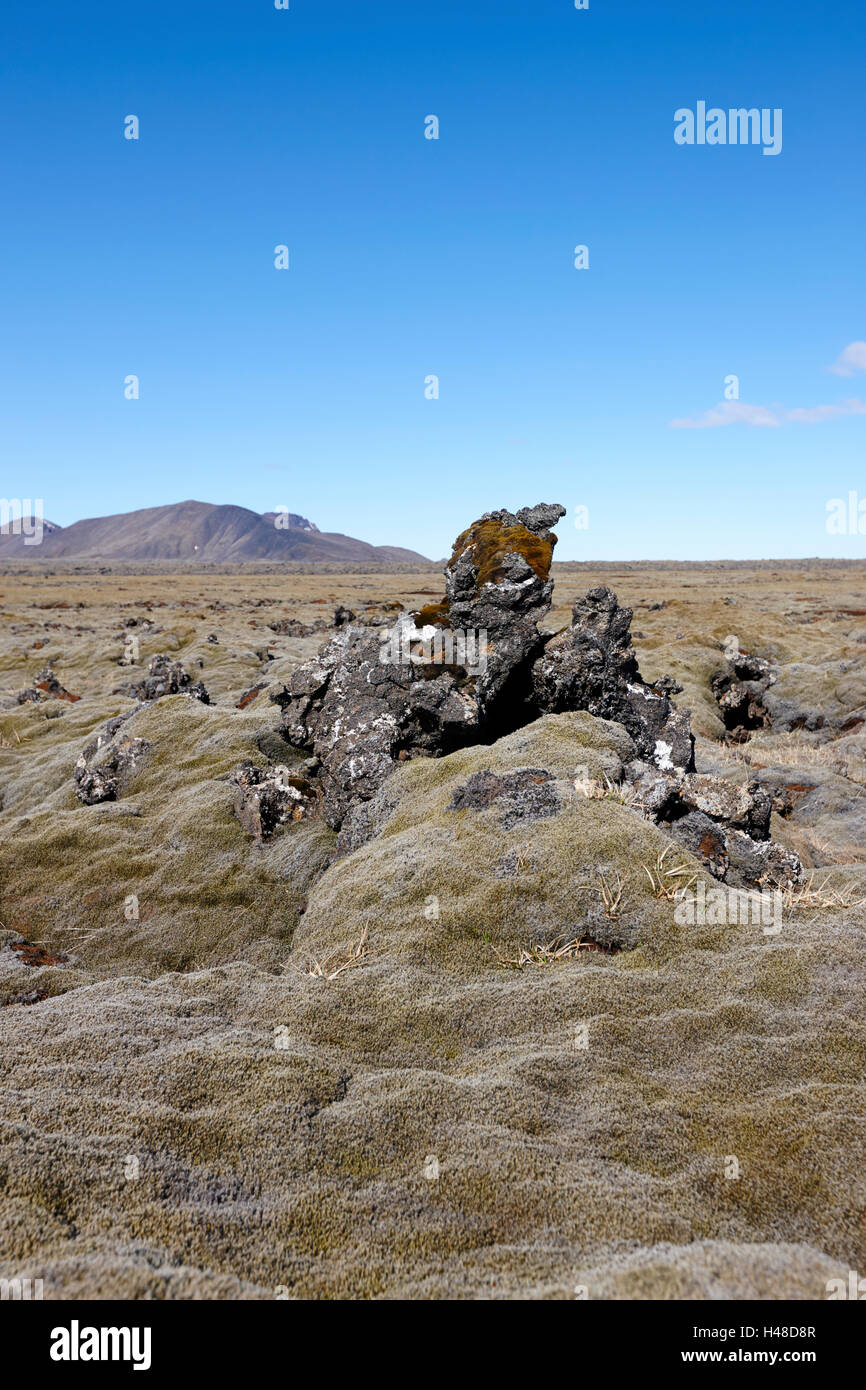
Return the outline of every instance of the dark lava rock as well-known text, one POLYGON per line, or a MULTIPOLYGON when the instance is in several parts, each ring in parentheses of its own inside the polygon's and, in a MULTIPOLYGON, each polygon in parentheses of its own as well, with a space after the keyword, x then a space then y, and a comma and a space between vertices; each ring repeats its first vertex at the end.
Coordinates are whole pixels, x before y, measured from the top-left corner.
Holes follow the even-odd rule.
POLYGON ((676 710, 670 697, 681 689, 667 677, 651 686, 642 681, 631 641, 632 610, 620 607, 615 594, 606 587, 595 588, 574 605, 571 628, 553 638, 533 668, 534 705, 539 712, 559 713, 568 710, 585 710, 594 716, 620 722, 628 730, 641 756, 665 770, 691 771, 694 767, 694 742, 687 713, 676 710))
MULTIPOLYGON (((797 881, 802 873, 797 858, 768 840, 772 796, 755 782, 744 789, 719 778, 696 774, 689 716, 672 702, 681 688, 667 676, 650 686, 641 677, 631 641, 631 614, 608 588, 595 588, 574 606, 571 626, 553 638, 538 629, 552 602, 550 568, 556 537, 550 529, 565 512, 561 506, 543 504, 513 513, 503 510, 487 513, 459 535, 445 570, 445 597, 375 632, 339 609, 337 635, 269 698, 282 709, 282 732, 288 743, 311 752, 310 777, 322 794, 324 819, 338 833, 337 856, 350 853, 376 834, 393 807, 386 782, 395 765, 408 758, 442 756, 468 744, 491 743, 547 713, 581 710, 625 726, 638 754, 625 773, 638 807, 691 849, 716 876, 732 883, 797 881)), ((454 797, 451 810, 480 810, 501 804, 503 828, 557 813, 559 798, 549 773, 530 768, 502 777, 491 770, 473 775, 454 797)), ((744 680, 747 673, 732 666, 731 679, 744 680)))
POLYGON ((494 736, 512 731, 537 713, 529 708, 531 693, 529 669, 533 660, 542 653, 548 638, 538 630, 537 623, 548 614, 554 586, 549 574, 556 537, 550 529, 566 511, 558 505, 540 504, 513 514, 504 510, 487 513, 459 536, 445 571, 446 595, 444 604, 423 609, 414 617, 419 626, 430 624, 466 634, 484 634, 484 666, 475 680, 480 722, 491 725, 494 736))
POLYGON ((680 843, 716 878, 725 880, 730 864, 727 850, 725 828, 700 811, 691 811, 666 827, 676 840, 680 843))
POLYGON ((712 678, 711 687, 718 704, 730 742, 745 742, 755 730, 770 727, 771 719, 765 704, 766 693, 777 678, 769 661, 735 649, 726 659, 726 667, 712 678))
POLYGON ((440 756, 469 743, 493 739, 532 719, 530 668, 547 641, 536 625, 549 608, 552 591, 549 569, 556 537, 547 528, 565 512, 561 507, 543 505, 514 514, 504 511, 487 514, 460 535, 446 569, 446 597, 413 614, 402 614, 390 627, 376 631, 361 625, 345 624, 317 657, 294 672, 285 688, 270 697, 283 707, 283 729, 289 741, 314 753, 322 765, 318 777, 324 793, 326 822, 337 829, 353 806, 372 797, 397 762, 409 756, 440 756))
POLYGON ((143 681, 126 687, 126 691, 131 697, 144 701, 152 701, 166 696, 180 693, 199 700, 206 705, 211 703, 209 694, 202 682, 194 683, 180 661, 172 660, 167 654, 160 654, 153 657, 149 664, 149 674, 143 681))
POLYGON ((490 770, 484 770, 472 775, 465 784, 454 792, 449 808, 453 811, 470 810, 485 810, 495 803, 502 803, 502 828, 510 829, 519 824, 549 817, 556 814, 560 806, 559 800, 551 773, 544 769, 526 768, 501 776, 490 770))
POLYGON ((83 753, 84 760, 89 764, 105 749, 107 748, 122 726, 131 719, 136 711, 131 710, 109 720, 105 725, 85 747, 83 753))
POLYGON ((770 798, 772 810, 785 819, 789 818, 800 805, 815 792, 820 792, 823 778, 819 775, 798 772, 794 781, 790 772, 779 768, 763 768, 757 771, 756 779, 766 790, 770 798))
POLYGON ((732 886, 786 887, 803 879, 799 856, 769 841, 773 795, 756 779, 743 786, 713 775, 664 771, 636 760, 625 769, 633 798, 644 812, 694 855, 712 875, 732 886))
POLYGON ((738 886, 783 889, 801 882, 804 876, 797 856, 772 840, 756 841, 741 830, 730 830, 726 836, 726 847, 731 864, 725 882, 738 886))
POLYGON ((74 777, 77 799, 87 806, 118 799, 127 784, 139 767, 150 746, 149 742, 140 738, 117 738, 118 731, 133 712, 108 722, 104 731, 89 743, 75 764, 74 777))
POLYGON ((279 826, 289 821, 297 821, 315 813, 319 803, 319 791, 315 784, 300 774, 285 767, 262 769, 247 761, 229 776, 236 785, 234 809, 241 826, 256 839, 260 841, 271 836, 279 826))
POLYGON ((435 668, 419 674, 411 662, 390 662, 388 650, 371 630, 348 627, 340 631, 315 659, 293 673, 284 692, 274 692, 274 701, 283 705, 282 728, 289 743, 312 751, 322 764, 319 778, 325 797, 327 823, 337 829, 355 801, 371 798, 404 751, 442 753, 467 741, 465 729, 478 727, 478 706, 468 685, 449 672, 438 674, 435 668))
POLYGON ((395 618, 402 610, 402 604, 396 601, 384 601, 370 600, 365 602, 363 607, 357 612, 341 605, 335 608, 333 626, 339 628, 352 624, 371 627, 379 627, 385 624, 393 624, 395 618))
POLYGON ((296 637, 307 637, 319 632, 328 630, 329 624, 321 620, 309 624, 293 619, 284 618, 268 625, 269 629, 278 635, 296 637))
POLYGON ((685 775, 678 789, 678 794, 685 805, 707 815, 714 820, 744 831, 754 838, 764 840, 768 838, 772 803, 769 793, 756 779, 744 786, 735 784, 719 777, 694 773, 685 775))
POLYGON ((33 686, 20 692, 17 697, 17 703, 38 702, 44 699, 57 699, 72 703, 78 702, 81 697, 67 691, 60 683, 56 677, 50 664, 39 672, 35 679, 33 686))

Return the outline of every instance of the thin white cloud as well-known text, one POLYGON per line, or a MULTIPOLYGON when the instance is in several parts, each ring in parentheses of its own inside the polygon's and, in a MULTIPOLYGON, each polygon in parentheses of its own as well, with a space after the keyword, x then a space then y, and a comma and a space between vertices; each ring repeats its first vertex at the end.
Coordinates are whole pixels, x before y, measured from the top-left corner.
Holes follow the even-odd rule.
MULTIPOLYGON (((788 409, 776 403, 768 407, 735 400, 724 400, 698 416, 677 418, 671 421, 669 427, 675 429, 713 429, 738 424, 759 428, 778 427, 784 423, 815 424, 845 416, 866 414, 866 404, 858 398, 850 398, 840 402, 805 408, 788 409)), ((826 370, 847 378, 861 372, 866 374, 866 341, 858 340, 846 346, 835 363, 826 370)))
POLYGON ((835 363, 828 370, 837 375, 847 377, 860 372, 866 373, 866 341, 857 340, 851 343, 844 349, 835 363))
POLYGON ((670 429, 711 429, 737 424, 743 424, 753 427, 777 427, 786 422, 806 424, 815 424, 845 416, 866 414, 866 403, 856 397, 842 402, 806 408, 787 409, 780 407, 770 408, 738 401, 723 401, 699 416, 674 419, 670 423, 670 429))
POLYGON ((858 414, 866 414, 866 404, 857 398, 853 398, 837 404, 820 405, 812 408, 800 408, 785 412, 785 418, 796 423, 817 423, 847 415, 858 414))
POLYGON ((722 401, 699 417, 673 419, 670 423, 670 428, 679 429, 701 429, 718 428, 729 425, 741 423, 757 427, 777 427, 780 423, 778 418, 766 407, 739 401, 722 401))

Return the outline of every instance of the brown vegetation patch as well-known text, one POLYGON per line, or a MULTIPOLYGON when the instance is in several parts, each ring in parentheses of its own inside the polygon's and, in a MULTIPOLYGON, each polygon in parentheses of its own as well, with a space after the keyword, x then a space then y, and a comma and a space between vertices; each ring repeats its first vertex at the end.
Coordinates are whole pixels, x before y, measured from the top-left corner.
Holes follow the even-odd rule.
POLYGON ((245 709, 256 697, 260 693, 267 688, 267 682, 255 684, 243 693, 240 700, 235 707, 240 710, 245 709))
POLYGON ((468 550, 477 569, 477 586, 479 590, 487 583, 500 583, 505 576, 503 561, 508 554, 520 554, 540 579, 548 580, 553 551, 552 541, 539 536, 522 525, 506 526, 493 519, 477 523, 460 534, 456 540, 451 558, 447 564, 450 570, 468 550))
POLYGON ((411 615, 416 626, 420 628, 430 625, 443 628, 451 628, 449 612, 449 603, 444 599, 436 603, 432 603, 425 606, 411 615))
POLYGON ((43 948, 30 942, 12 942, 11 948, 24 964, 33 968, 48 966, 66 963, 69 958, 61 954, 53 956, 43 948))

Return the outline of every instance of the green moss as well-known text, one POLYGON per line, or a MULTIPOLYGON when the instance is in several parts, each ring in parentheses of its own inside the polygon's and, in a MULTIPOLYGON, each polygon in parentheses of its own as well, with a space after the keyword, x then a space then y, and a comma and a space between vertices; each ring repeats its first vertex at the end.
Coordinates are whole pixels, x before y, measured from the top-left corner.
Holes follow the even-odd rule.
MULTIPOLYGON (((118 644, 66 641, 57 676, 84 699, 53 719, 31 706, 0 715, 3 814, 0 920, 71 961, 31 970, 4 948, 13 934, 0 928, 0 1098, 0 1261, 3 1274, 34 1273, 59 1297, 272 1298, 278 1285, 303 1298, 569 1297, 584 1282, 591 1297, 823 1298, 827 1278, 866 1263, 860 1196, 866 1039, 858 1022, 864 988, 863 909, 798 911, 777 940, 744 928, 679 928, 642 873, 669 841, 625 805, 571 796, 576 766, 615 779, 631 748, 621 728, 577 714, 547 718, 492 746, 404 765, 389 783, 398 805, 378 839, 326 870, 334 834, 305 821, 255 846, 235 822, 226 772, 247 756, 259 761, 257 737, 276 713, 234 710, 235 697, 259 672, 247 620, 261 597, 257 587, 230 643, 184 647, 222 703, 210 708, 174 698, 135 715, 132 732, 150 740, 153 753, 116 808, 80 807, 71 792, 71 768, 86 739, 112 714, 132 707, 116 686, 118 644), (600 904, 590 885, 599 869, 624 880, 622 923, 639 944, 634 949, 520 972, 503 969, 498 954, 579 926, 600 904), (449 812, 453 791, 485 767, 504 774, 525 765, 547 767, 563 800, 557 816, 504 829, 496 803, 484 812, 449 812), (368 927, 368 954, 332 983, 302 976, 307 959, 354 943, 368 927), (523 858, 518 874, 497 877, 499 861, 512 848, 523 858), (141 1178, 127 1183, 122 1172, 127 1154, 140 1156, 141 1178), (139 920, 124 918, 125 894, 140 897, 139 920), (739 1157, 740 1181, 724 1178, 726 1156, 739 1157), (428 1154, 442 1165, 437 1181, 423 1174, 428 1154), (13 1001, 28 989, 40 997, 32 1006, 13 1001), (588 1047, 575 1047, 576 1029, 587 1026, 588 1047)), ((689 702, 718 658, 707 635, 725 635, 707 598, 639 616, 659 671, 690 672, 689 702)), ((817 655, 832 635, 753 611, 751 629, 772 639, 817 655)), ((863 869, 852 864, 826 873, 858 902, 863 869)), ((284 680, 295 660, 283 652, 271 675, 284 680)), ((598 580, 579 570, 570 599, 598 580)))
POLYGON ((758 970, 754 986, 755 993, 775 1004, 782 1004, 796 1002, 804 998, 810 990, 810 972, 801 952, 794 948, 783 948, 771 951, 763 959, 758 970))

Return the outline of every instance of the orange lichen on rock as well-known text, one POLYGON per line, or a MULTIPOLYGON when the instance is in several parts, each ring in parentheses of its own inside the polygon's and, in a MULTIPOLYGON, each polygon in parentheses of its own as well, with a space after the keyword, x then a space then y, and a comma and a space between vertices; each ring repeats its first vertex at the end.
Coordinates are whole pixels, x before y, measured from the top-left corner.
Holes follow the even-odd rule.
POLYGON ((421 628, 430 625, 445 628, 451 628, 449 612, 449 605, 447 599, 443 599, 436 603, 429 604, 411 614, 417 628, 421 628))
POLYGON ((540 579, 548 580, 553 551, 553 541, 538 535, 521 524, 505 526, 498 520, 490 519, 474 523, 457 538, 451 558, 446 566, 450 570, 468 550, 477 571, 477 586, 479 590, 487 583, 500 583, 504 578, 503 561, 508 554, 520 554, 540 579))

